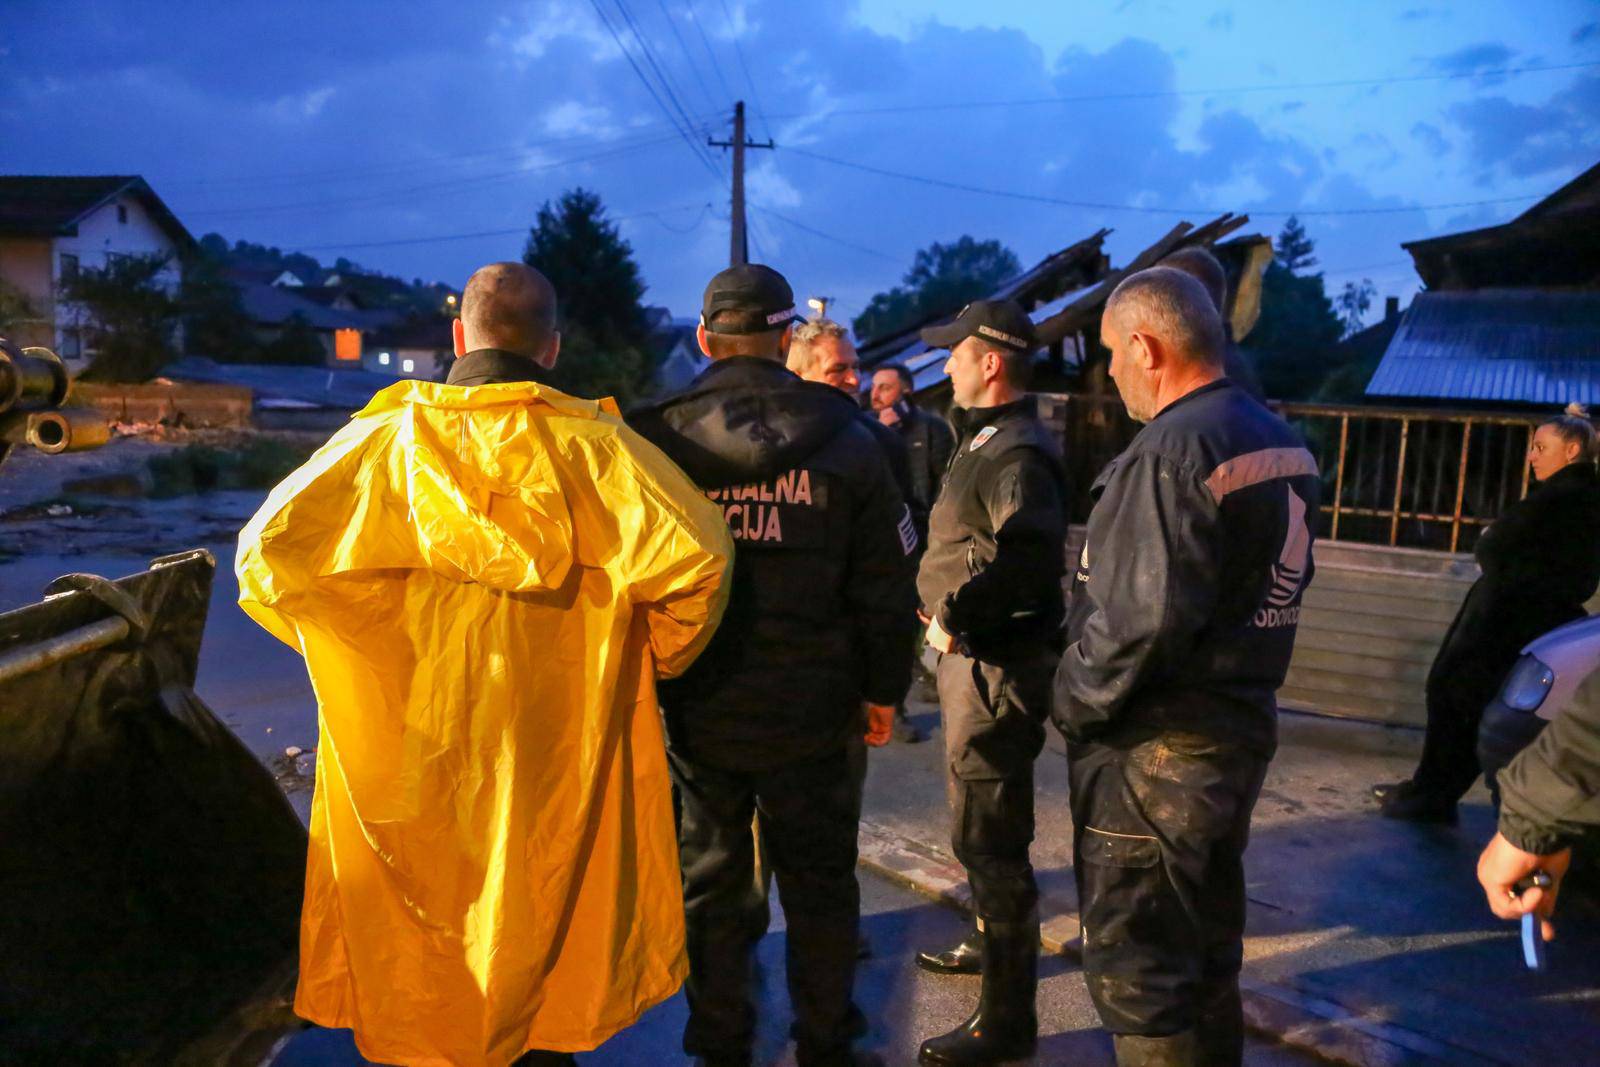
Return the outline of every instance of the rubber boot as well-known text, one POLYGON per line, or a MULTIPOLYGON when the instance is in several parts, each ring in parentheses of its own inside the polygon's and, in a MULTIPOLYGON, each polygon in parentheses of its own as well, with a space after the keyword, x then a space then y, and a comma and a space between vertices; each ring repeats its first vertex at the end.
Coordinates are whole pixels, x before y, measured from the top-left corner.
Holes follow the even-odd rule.
POLYGON ((980 1067, 1030 1057, 1036 1049, 1038 1026, 1035 1004, 1040 931, 1036 921, 1029 923, 986 923, 982 941, 982 986, 977 1009, 967 1021, 950 1033, 924 1041, 919 1052, 919 1064, 949 1067, 980 1067))
POLYGON ((1195 1067, 1199 1062, 1199 1049, 1195 1032, 1191 1030, 1168 1036, 1154 1037, 1120 1034, 1114 1035, 1115 1056, 1117 1067, 1195 1067))
POLYGON ((975 924, 965 938, 954 947, 936 952, 918 952, 916 959, 917 965, 924 970, 938 974, 979 974, 983 968, 981 962, 983 935, 975 924))

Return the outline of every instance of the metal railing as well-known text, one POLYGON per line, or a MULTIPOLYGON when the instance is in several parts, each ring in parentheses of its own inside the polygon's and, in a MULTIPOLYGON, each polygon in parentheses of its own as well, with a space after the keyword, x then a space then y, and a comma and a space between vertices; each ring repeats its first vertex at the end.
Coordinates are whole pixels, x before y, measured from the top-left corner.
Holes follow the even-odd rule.
MULTIPOLYGON (((1537 414, 1288 403, 1272 406, 1302 434, 1322 471, 1324 522, 1318 536, 1333 540, 1456 551, 1470 550, 1481 530, 1527 493, 1529 474, 1526 457, 1534 429, 1548 416, 1537 414)), ((1085 521, 1090 504, 1088 490, 1096 474, 1129 443, 1140 427, 1126 416, 1118 397, 1080 394, 1040 394, 1040 413, 1060 432, 1073 483, 1072 522, 1085 521)))

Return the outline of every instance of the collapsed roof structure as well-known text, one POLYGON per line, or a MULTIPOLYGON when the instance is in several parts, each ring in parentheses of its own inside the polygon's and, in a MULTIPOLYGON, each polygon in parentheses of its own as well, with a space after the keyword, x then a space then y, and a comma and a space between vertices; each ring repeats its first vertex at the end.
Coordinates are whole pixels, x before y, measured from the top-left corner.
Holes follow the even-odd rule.
MULTIPOLYGON (((999 285, 986 299, 1015 299, 1035 322, 1041 344, 1036 385, 1040 391, 1105 391, 1105 354, 1098 341, 1099 320, 1106 301, 1125 276, 1151 266, 1181 248, 1200 246, 1211 248, 1223 265, 1229 280, 1229 305, 1225 314, 1236 340, 1245 337, 1260 316, 1261 278, 1273 252, 1269 239, 1256 235, 1223 240, 1249 223, 1249 216, 1227 213, 1199 226, 1182 221, 1120 268, 1112 268, 1102 245, 1111 231, 1104 229, 1047 257, 1029 270, 999 285)), ((922 403, 940 407, 949 394, 949 382, 944 373, 945 353, 931 349, 919 339, 920 329, 951 320, 957 308, 890 335, 865 341, 858 352, 866 369, 888 364, 903 364, 912 374, 916 394, 922 403)))

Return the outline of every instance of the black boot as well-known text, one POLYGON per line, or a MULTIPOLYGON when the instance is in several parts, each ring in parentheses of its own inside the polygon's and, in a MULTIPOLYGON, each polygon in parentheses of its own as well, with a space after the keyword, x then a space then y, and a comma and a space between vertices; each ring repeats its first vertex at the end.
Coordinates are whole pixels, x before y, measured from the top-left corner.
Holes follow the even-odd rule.
POLYGON ((981 972, 982 933, 974 926, 963 941, 952 948, 936 952, 919 952, 916 958, 917 965, 927 971, 938 974, 977 974, 981 972))
POLYGON ((968 1020, 952 1032, 923 1042, 919 1054, 919 1064, 953 1067, 977 1067, 1030 1057, 1036 1049, 1038 1026, 1035 1004, 1039 945, 1039 928, 1037 922, 986 924, 982 940, 982 986, 978 1008, 968 1020))
POLYGON ((1199 1050, 1195 1032, 1191 1030, 1174 1035, 1158 1037, 1119 1034, 1114 1036, 1115 1055, 1117 1067, 1192 1067, 1199 1062, 1199 1050))
POLYGON ((1458 821, 1457 801, 1439 795, 1419 786, 1412 780, 1397 785, 1383 796, 1380 803, 1380 813, 1386 818, 1412 822, 1454 825, 1458 821))

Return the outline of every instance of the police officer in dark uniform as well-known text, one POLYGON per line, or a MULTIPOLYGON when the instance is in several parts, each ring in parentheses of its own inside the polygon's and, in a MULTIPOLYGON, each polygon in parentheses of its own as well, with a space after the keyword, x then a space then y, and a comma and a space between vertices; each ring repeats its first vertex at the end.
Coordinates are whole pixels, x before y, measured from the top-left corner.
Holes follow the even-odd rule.
POLYGON ((953 821, 952 848, 968 872, 976 914, 975 933, 955 949, 919 955, 918 964, 937 973, 983 973, 978 1010, 958 1029, 923 1043, 919 1058, 924 1064, 988 1064, 1031 1055, 1037 1040, 1035 997, 1039 938, 1038 895, 1029 856, 1033 832, 1033 764, 1043 745, 1052 673, 1061 651, 1067 484, 1059 450, 1026 392, 1036 341, 1032 322, 1013 301, 977 301, 965 307, 952 323, 921 332, 927 344, 952 351, 945 367, 953 386, 956 448, 930 516, 928 545, 918 573, 918 591, 929 644, 941 652, 937 673, 953 821))
POLYGON ((850 1047, 861 1020, 851 1001, 860 906, 856 872, 863 711, 885 735, 894 707, 909 687, 915 530, 883 454, 850 398, 828 385, 803 381, 782 366, 795 316, 792 291, 783 276, 764 266, 746 264, 719 273, 707 287, 697 339, 714 363, 683 391, 633 413, 628 422, 671 457, 722 507, 737 547, 729 603, 719 630, 689 672, 658 687, 667 725, 669 765, 681 804, 680 840, 690 965, 685 1050, 712 1065, 749 1065, 754 1032, 749 896, 754 874, 752 819, 757 811, 788 924, 788 978, 800 1067, 829 1067, 864 1062, 850 1047))
POLYGON ((1253 808, 1277 740, 1275 693, 1286 675, 1304 590, 1311 576, 1312 524, 1318 513, 1320 483, 1315 461, 1293 430, 1224 375, 1223 326, 1202 285, 1184 272, 1160 266, 1126 278, 1107 303, 1100 334, 1111 351, 1111 374, 1131 417, 1147 425, 1095 481, 1086 541, 1074 578, 1065 651, 1055 682, 1054 719, 1067 738, 1085 978, 1122 1067, 1239 1064, 1244 1046, 1238 980, 1246 911, 1242 860, 1253 808))

